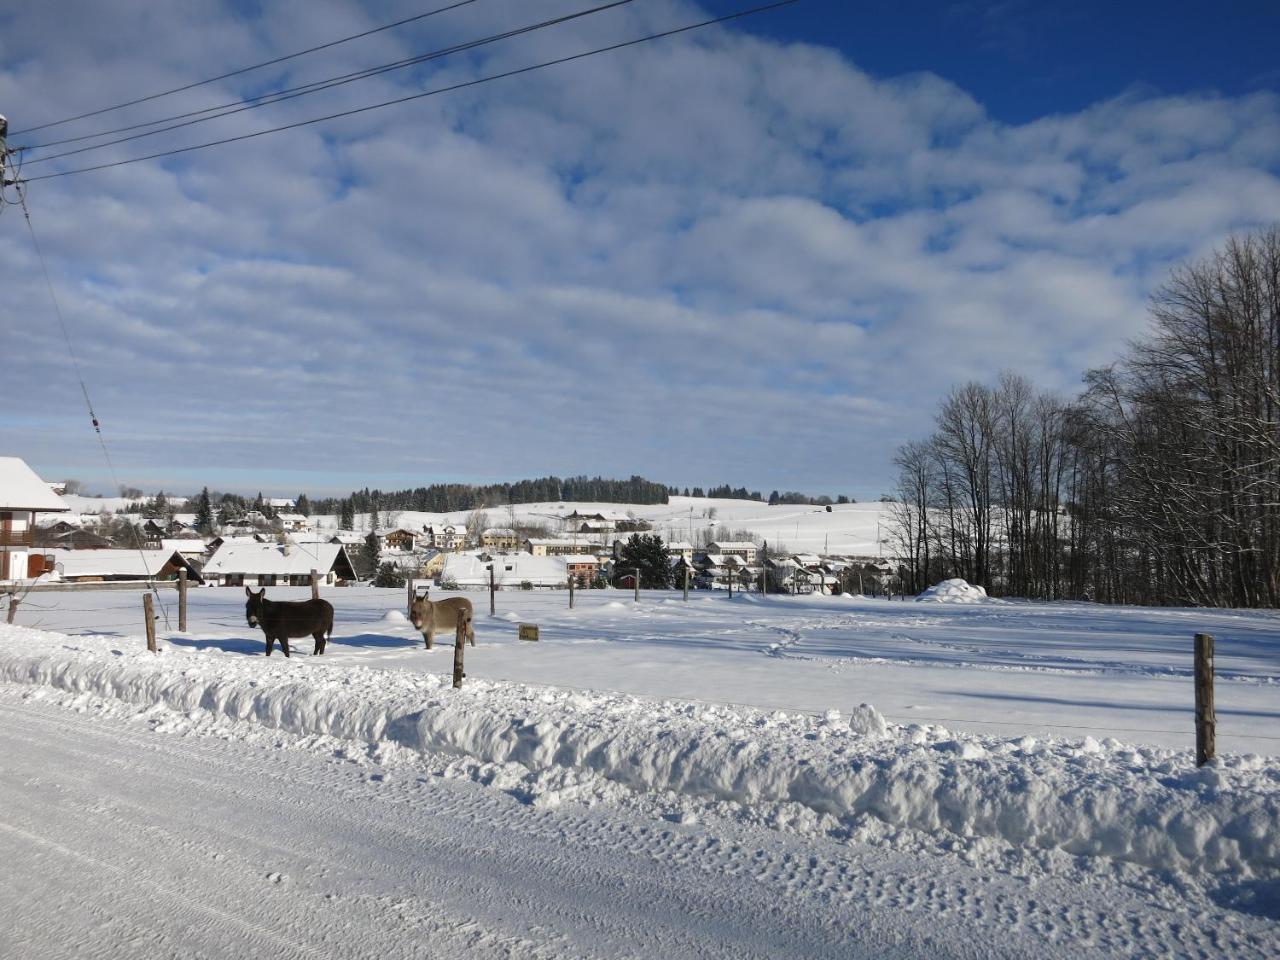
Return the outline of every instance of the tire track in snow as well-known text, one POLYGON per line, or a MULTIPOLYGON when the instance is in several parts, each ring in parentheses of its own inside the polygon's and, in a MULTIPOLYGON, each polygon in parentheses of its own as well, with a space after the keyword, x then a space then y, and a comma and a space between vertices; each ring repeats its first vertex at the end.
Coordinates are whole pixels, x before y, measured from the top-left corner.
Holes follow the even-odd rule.
MULTIPOLYGON (((1083 925, 1108 951, 1196 956, 1222 955, 1196 938, 1199 930, 1224 930, 1236 956, 1265 955, 1265 944, 1232 918, 1180 902, 1171 923, 1134 909, 1120 888, 1104 898, 1112 903, 1105 916, 1091 916, 1087 905, 1068 895, 1057 905, 1052 886, 1071 888, 1069 883, 1042 883, 1038 897, 1029 901, 1009 878, 988 876, 915 856, 908 872, 890 855, 864 847, 852 850, 824 841, 797 846, 786 838, 732 837, 741 827, 716 823, 714 832, 651 825, 642 818, 531 810, 494 791, 434 778, 425 787, 394 765, 385 769, 390 777, 371 792, 366 769, 325 760, 319 783, 312 772, 301 781, 310 787, 298 796, 299 777, 317 758, 305 750, 279 759, 279 751, 259 751, 277 762, 252 771, 266 783, 233 787, 251 805, 268 799, 272 810, 333 827, 336 812, 358 819, 360 833, 375 836, 377 849, 393 850, 415 841, 432 862, 450 847, 423 847, 422 831, 408 828, 404 817, 428 805, 447 810, 462 821, 505 825, 479 839, 472 830, 469 868, 510 860, 519 876, 556 876, 577 884, 584 866, 597 883, 617 882, 609 862, 620 856, 642 864, 669 864, 686 882, 644 877, 611 893, 660 901, 663 889, 686 886, 689 870, 721 886, 727 878, 748 883, 748 894, 739 907, 784 926, 807 922, 815 939, 840 942, 847 930, 876 925, 864 912, 894 914, 898 934, 908 936, 930 917, 944 917, 962 926, 997 922, 1023 945, 1027 956, 1081 955, 1076 937, 1083 925), (557 855, 527 864, 519 844, 507 843, 513 833, 554 846, 557 855), (336 788, 343 810, 315 801, 320 790, 336 788), (361 800, 375 804, 372 810, 350 812, 361 800), (796 916, 795 905, 810 905, 796 916), (823 904, 815 919, 813 904, 823 904)), ((173 738, 113 722, 41 717, 5 707, 7 730, 24 721, 45 731, 58 748, 87 763, 120 752, 145 751, 164 768, 166 779, 180 783, 179 795, 226 787, 225 777, 194 773, 212 768, 243 777, 244 767, 233 744, 204 737, 173 738)), ((671 934, 636 940, 669 956, 708 954, 705 930, 702 942, 671 934)), ((743 893, 735 887, 736 897, 676 899, 673 906, 706 924, 743 893)), ((367 897, 364 905, 403 919, 428 917, 408 899, 393 896, 367 897)), ((915 946, 932 955, 948 955, 947 945, 915 940, 915 946)), ((80 785, 82 804, 95 802, 92 782, 80 785)), ((111 758, 118 778, 130 769, 126 757, 111 758)), ((820 955, 819 943, 810 941, 804 955, 820 955)), ((556 922, 570 925, 574 917, 555 914, 556 922)), ((145 818, 147 806, 138 805, 137 820, 145 818)), ((272 732, 265 740, 290 740, 272 732)), ((422 771, 423 762, 405 768, 422 771)))

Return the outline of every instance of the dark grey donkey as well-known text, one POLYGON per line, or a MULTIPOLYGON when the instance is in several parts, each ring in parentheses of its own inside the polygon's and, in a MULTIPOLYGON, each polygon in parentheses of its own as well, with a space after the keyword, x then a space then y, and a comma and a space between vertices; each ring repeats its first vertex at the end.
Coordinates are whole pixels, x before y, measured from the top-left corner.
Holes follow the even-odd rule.
POLYGON ((315 640, 314 656, 325 652, 328 637, 332 635, 334 612, 332 605, 324 599, 311 599, 304 601, 270 601, 265 598, 265 587, 257 593, 246 587, 246 616, 249 626, 260 626, 266 637, 266 656, 271 656, 275 641, 279 641, 285 656, 290 657, 289 639, 312 635, 315 640))

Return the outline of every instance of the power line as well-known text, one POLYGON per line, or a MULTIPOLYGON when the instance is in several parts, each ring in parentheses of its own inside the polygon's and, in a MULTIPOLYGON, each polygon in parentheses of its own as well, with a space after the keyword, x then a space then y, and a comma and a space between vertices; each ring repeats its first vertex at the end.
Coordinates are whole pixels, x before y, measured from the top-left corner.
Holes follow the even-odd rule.
POLYGON ((336 46, 468 5, 477 0, 460 0, 455 3, 362 32, 344 37, 297 52, 234 70, 215 77, 191 83, 172 89, 59 120, 47 122, 12 134, 25 134, 91 117, 158 99, 286 61, 336 46))
MULTIPOLYGON (((67 347, 96 435, 113 481, 119 489, 120 484, 83 376, 55 291, 43 252, 34 229, 26 202, 25 191, 20 190, 18 195, 33 245, 40 263, 57 320, 67 347)), ((136 528, 130 525, 135 545, 140 557, 144 574, 150 574, 144 550, 136 528)), ((152 576, 150 580, 151 589, 164 617, 166 626, 170 626, 167 608, 160 596, 152 576)))
POLYGON ((795 4, 801 0, 778 0, 772 3, 737 11, 733 13, 583 52, 488 76, 328 115, 255 132, 164 151, 158 153, 28 178, 28 183, 117 167, 247 140, 331 120, 343 118, 386 107, 475 86, 496 80, 507 78, 672 36, 795 4))
POLYGON ((567 22, 630 3, 635 0, 613 0, 606 4, 458 44, 427 53, 354 72, 219 105, 117 129, 48 143, 17 148, 23 150, 33 150, 64 143, 76 142, 190 117, 196 118, 134 135, 29 160, 25 163, 36 164, 107 147, 301 97, 363 79, 426 62, 567 22))

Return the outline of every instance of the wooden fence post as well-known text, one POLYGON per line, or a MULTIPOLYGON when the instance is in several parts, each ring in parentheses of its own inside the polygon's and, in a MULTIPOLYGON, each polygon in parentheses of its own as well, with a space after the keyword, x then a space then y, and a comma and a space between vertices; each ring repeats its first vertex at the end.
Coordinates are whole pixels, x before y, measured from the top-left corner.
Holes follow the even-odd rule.
POLYGON ((728 573, 728 595, 729 599, 732 599, 734 582, 735 568, 731 566, 728 573))
POLYGON ((406 617, 411 617, 413 603, 416 598, 416 591, 412 577, 406 578, 407 588, 407 596, 406 617))
POLYGON ((496 611, 495 600, 495 593, 496 589, 494 568, 492 562, 489 565, 489 588, 490 610, 490 616, 494 616, 496 611))
POLYGON ((188 628, 188 575, 186 569, 181 569, 178 574, 179 616, 179 631, 185 633, 188 628))
POLYGON ((13 624, 15 620, 16 614, 20 601, 15 595, 11 595, 8 606, 7 617, 7 624, 13 624))
POLYGON ((687 562, 683 566, 683 598, 687 603, 689 591, 689 568, 687 562))
POLYGON ((150 652, 157 653, 155 620, 152 594, 148 592, 143 595, 143 602, 147 647, 150 652))
POLYGON ((1214 704, 1214 637, 1207 634, 1195 634, 1195 713, 1196 735, 1196 764, 1201 766, 1214 758, 1216 750, 1216 716, 1214 704))
POLYGON ((310 572, 311 599, 315 600, 319 599, 319 591, 318 587, 319 581, 319 575, 317 569, 312 569, 310 572))
POLYGON ((462 687, 464 675, 464 656, 469 618, 465 611, 460 611, 456 623, 456 629, 453 664, 453 688, 457 689, 462 687))
POLYGON ((640 568, 635 568, 634 573, 635 578, 634 587, 634 601, 638 602, 640 598, 640 568))
POLYGON ((575 577, 571 572, 568 579, 569 597, 569 608, 573 610, 574 604, 574 585, 575 577))

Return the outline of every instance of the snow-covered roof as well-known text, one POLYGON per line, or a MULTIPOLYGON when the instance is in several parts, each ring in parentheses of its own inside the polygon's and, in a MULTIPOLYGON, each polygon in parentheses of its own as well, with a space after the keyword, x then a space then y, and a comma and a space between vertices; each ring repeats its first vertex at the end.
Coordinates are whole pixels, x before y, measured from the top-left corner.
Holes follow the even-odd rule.
POLYGON ((309 530, 305 531, 294 531, 286 534, 286 538, 290 541, 296 544, 303 544, 326 543, 330 541, 332 537, 328 532, 315 530, 309 530))
POLYGON ((289 498, 270 498, 265 501, 267 505, 273 508, 280 508, 291 509, 296 506, 296 500, 289 498))
POLYGON ((559 557, 565 564, 598 564, 599 560, 596 556, 588 554, 570 554, 559 557))
POLYGON ((692 543, 685 541, 670 541, 666 544, 668 551, 691 551, 695 549, 694 545, 692 543))
POLYGON ((28 510, 58 512, 70 511, 70 507, 19 457, 0 457, 0 510, 28 510))
POLYGON ((516 531, 510 528, 488 528, 483 531, 483 536, 500 537, 504 537, 509 538, 517 536, 516 531))
POLYGON ((750 541, 716 541, 709 544, 709 547, 720 553, 730 550, 755 550, 759 549, 755 543, 750 541))
POLYGON ((204 554, 207 548, 206 543, 200 539, 161 539, 161 550, 181 553, 188 556, 199 556, 204 554))
POLYGON ((296 523, 301 522, 307 522, 308 518, 302 514, 292 513, 277 513, 277 519, 283 522, 292 522, 296 523))
POLYGON ((564 546, 578 544, 578 540, 567 538, 527 538, 523 541, 534 546, 564 546))
POLYGON ((345 553, 343 545, 327 543, 317 544, 296 544, 286 551, 284 544, 229 541, 221 545, 206 565, 203 572, 206 577, 246 574, 255 575, 304 576, 314 569, 321 572, 329 572, 345 553))
POLYGON ((175 558, 175 550, 89 549, 72 550, 54 549, 46 552, 53 555, 56 570, 65 578, 98 577, 134 577, 143 578, 156 576, 165 565, 175 558))
MULTIPOLYGON (((536 586, 560 586, 567 581, 565 557, 535 557, 529 554, 515 554, 494 558, 491 562, 493 566, 495 583, 509 588, 528 582, 536 586)), ((441 579, 452 579, 460 586, 487 586, 489 582, 489 564, 473 554, 451 554, 446 557, 441 579)))

